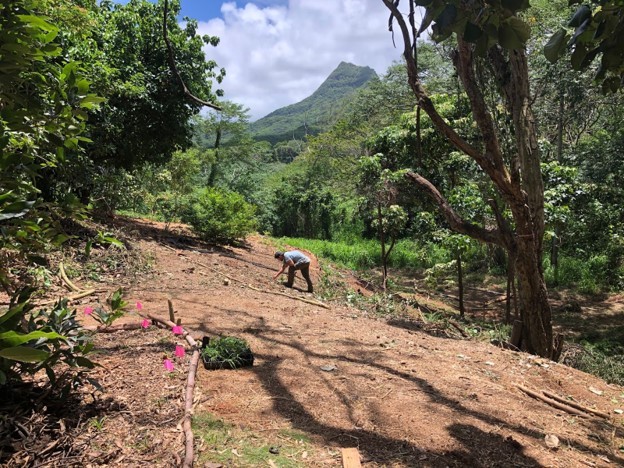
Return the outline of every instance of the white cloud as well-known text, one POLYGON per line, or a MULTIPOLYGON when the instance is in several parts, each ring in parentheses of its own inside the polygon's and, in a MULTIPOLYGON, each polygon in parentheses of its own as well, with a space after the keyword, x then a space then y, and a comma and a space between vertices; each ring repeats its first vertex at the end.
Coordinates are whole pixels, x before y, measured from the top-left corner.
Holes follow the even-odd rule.
POLYGON ((280 107, 297 102, 311 94, 338 65, 342 61, 373 68, 382 75, 392 62, 400 58, 401 50, 393 48, 391 34, 387 31, 388 11, 380 0, 290 0, 281 6, 262 6, 267 1, 257 0, 240 8, 234 3, 224 3, 221 10, 223 17, 199 23, 199 33, 219 36, 221 41, 218 47, 206 47, 207 58, 214 60, 228 72, 222 86, 225 92, 224 98, 250 107, 252 119, 257 119, 280 107))

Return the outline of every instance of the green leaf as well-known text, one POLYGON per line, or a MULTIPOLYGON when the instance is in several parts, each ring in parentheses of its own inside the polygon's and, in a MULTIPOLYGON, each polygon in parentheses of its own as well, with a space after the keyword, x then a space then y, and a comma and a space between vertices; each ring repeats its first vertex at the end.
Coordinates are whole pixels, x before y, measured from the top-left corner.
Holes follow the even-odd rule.
POLYGON ((61 245, 65 242, 70 239, 70 236, 69 236, 65 234, 61 233, 57 235, 56 235, 53 240, 52 242, 55 246, 59 246, 61 245))
POLYGON ((577 44, 571 57, 571 65, 574 70, 581 70, 583 63, 588 52, 588 50, 585 46, 581 44, 577 44))
POLYGON ((81 356, 77 356, 75 360, 77 365, 83 367, 90 369, 94 369, 95 365, 92 361, 87 358, 81 356))
POLYGON ((572 18, 568 24, 569 27, 577 27, 581 25, 585 20, 591 17, 591 10, 588 5, 583 5, 578 8, 572 18))
POLYGON ((16 15, 22 22, 26 23, 31 26, 36 27, 44 31, 50 32, 54 31, 58 31, 58 28, 52 24, 47 22, 38 16, 30 15, 16 15))
POLYGON ((445 34, 448 28, 454 23, 457 18, 457 8, 453 3, 449 3, 440 14, 436 19, 436 24, 440 29, 440 33, 445 34))
POLYGON ((510 50, 523 48, 530 36, 530 27, 523 21, 516 17, 511 17, 498 28, 499 43, 503 47, 510 50))
POLYGON ((41 339, 58 339, 66 341, 65 337, 55 332, 50 332, 36 331, 26 334, 21 334, 12 330, 0 334, 0 341, 4 346, 15 347, 27 343, 30 341, 41 339))
POLYGON ((24 313, 24 309, 26 305, 26 303, 21 303, 8 310, 1 315, 0 316, 0 325, 1 325, 6 322, 10 319, 16 316, 19 317, 24 313))
POLYGON ((12 203, 0 209, 0 221, 4 221, 4 220, 22 217, 28 213, 33 205, 34 205, 34 201, 21 201, 19 202, 12 203))
POLYGON ((49 357, 49 353, 45 351, 28 347, 18 346, 15 347, 7 348, 0 350, 0 357, 11 360, 21 362, 28 362, 30 363, 41 362, 45 360, 49 357))
POLYGON ((545 45, 543 51, 544 55, 550 63, 555 63, 565 50, 566 44, 568 40, 569 36, 567 32, 563 29, 561 29, 553 34, 549 40, 545 45))
POLYGON ((106 101, 106 99, 102 97, 97 96, 93 94, 90 94, 83 98, 80 102, 80 107, 92 110, 93 109, 97 109, 101 103, 106 101))

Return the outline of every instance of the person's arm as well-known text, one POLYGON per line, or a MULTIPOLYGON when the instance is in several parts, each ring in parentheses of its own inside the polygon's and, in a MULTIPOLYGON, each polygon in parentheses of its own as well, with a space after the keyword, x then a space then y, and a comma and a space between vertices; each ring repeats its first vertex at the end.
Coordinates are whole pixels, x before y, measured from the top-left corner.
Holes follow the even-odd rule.
POLYGON ((274 280, 278 278, 286 269, 289 266, 294 266, 294 262, 292 260, 288 260, 284 262, 283 263, 282 267, 280 270, 273 278, 274 280))

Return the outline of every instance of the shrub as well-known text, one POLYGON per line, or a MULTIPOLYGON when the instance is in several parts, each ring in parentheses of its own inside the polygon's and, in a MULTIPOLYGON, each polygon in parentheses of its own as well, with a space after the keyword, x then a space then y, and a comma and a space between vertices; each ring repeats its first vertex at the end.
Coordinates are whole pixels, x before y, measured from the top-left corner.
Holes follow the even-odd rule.
POLYGON ((257 223, 255 216, 255 207, 245 201, 241 195, 237 193, 214 188, 208 188, 194 193, 191 197, 189 205, 182 215, 183 222, 189 223, 203 240, 219 242, 230 242, 243 238, 256 229, 257 223))
MULTIPOLYGON (((32 311, 32 306, 27 302, 27 294, 19 298, 16 304, 0 314, 0 386, 11 381, 20 380, 25 375, 32 375, 44 368, 53 386, 58 383, 55 369, 59 363, 65 363, 70 369, 85 368, 93 368, 94 364, 86 357, 93 347, 89 336, 76 320, 76 310, 69 310, 65 299, 57 302, 51 310, 32 311)), ((80 372, 69 372, 62 381, 63 386, 75 384, 80 376, 80 372)))

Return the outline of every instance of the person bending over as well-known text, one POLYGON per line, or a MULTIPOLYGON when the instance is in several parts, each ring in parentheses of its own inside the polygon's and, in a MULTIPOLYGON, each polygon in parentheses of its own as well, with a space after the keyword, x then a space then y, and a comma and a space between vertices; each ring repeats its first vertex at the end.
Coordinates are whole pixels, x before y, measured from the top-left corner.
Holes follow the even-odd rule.
POLYGON ((292 288, 296 271, 299 270, 306 281, 308 286, 308 292, 313 293, 313 285, 311 280, 309 271, 310 263, 310 258, 296 250, 285 252, 276 251, 274 257, 282 262, 282 266, 279 272, 275 275, 273 279, 277 279, 286 269, 288 266, 288 280, 284 285, 287 287, 292 288))

